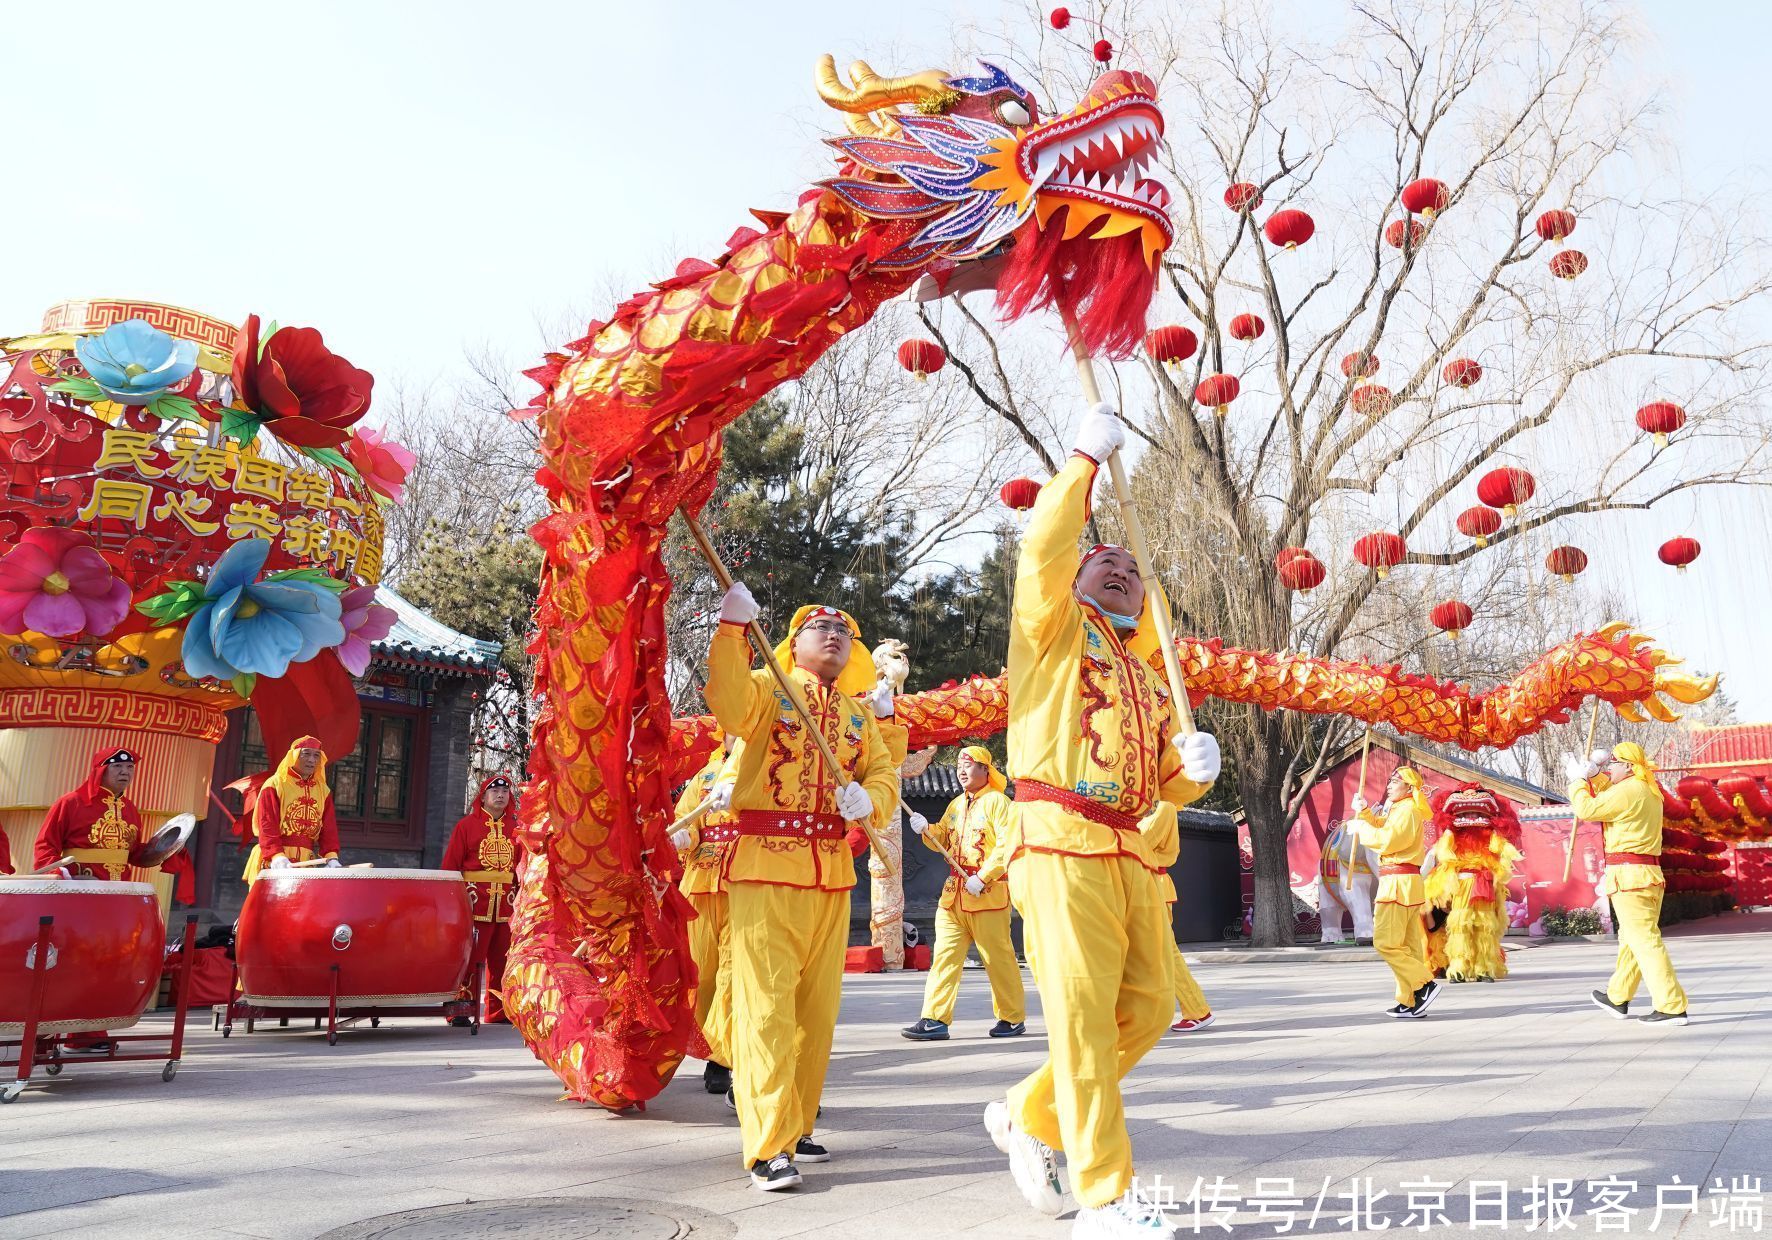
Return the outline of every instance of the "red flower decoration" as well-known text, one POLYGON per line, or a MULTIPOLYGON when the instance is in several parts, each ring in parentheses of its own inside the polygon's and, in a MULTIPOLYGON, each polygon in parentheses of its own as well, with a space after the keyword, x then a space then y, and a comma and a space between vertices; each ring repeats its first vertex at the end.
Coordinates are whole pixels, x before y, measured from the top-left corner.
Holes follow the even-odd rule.
POLYGON ((339 448, 345 443, 351 427, 369 410, 374 377, 328 350, 318 329, 282 327, 260 344, 258 315, 249 315, 237 338, 232 376, 236 398, 270 425, 279 439, 302 448, 339 448))
POLYGON ((1110 41, 1102 39, 1096 42, 1093 47, 1093 55, 1095 60, 1105 63, 1111 60, 1113 53, 1113 47, 1110 41))
POLYGON ((1049 16, 1050 25, 1057 30, 1063 30, 1070 24, 1071 16, 1068 8, 1059 7, 1052 10, 1049 16))
POLYGON ((352 433, 344 449, 347 460, 356 468, 364 483, 372 490, 397 503, 402 500, 404 483, 416 463, 416 456, 408 449, 372 429, 364 428, 352 433))

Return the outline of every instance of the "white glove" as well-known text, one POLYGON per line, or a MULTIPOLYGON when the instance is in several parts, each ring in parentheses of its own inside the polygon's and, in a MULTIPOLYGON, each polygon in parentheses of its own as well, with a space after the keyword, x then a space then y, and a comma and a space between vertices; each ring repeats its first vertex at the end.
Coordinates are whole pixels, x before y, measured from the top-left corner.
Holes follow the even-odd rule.
POLYGON ((1584 781, 1595 773, 1588 760, 1576 754, 1566 754, 1564 765, 1565 775, 1572 781, 1584 781))
POLYGON ((670 844, 673 849, 680 852, 688 848, 692 841, 692 835, 688 829, 678 829, 672 833, 669 839, 670 844))
POLYGON ((873 815, 874 809, 871 799, 866 790, 858 783, 851 782, 838 789, 835 798, 837 809, 844 819, 851 822, 867 820, 873 815))
POLYGON ((1352 798, 1349 807, 1350 813, 1355 816, 1359 815, 1368 809, 1368 804, 1363 796, 1357 795, 1352 798))
POLYGON ((894 696, 890 683, 883 678, 866 698, 877 718, 891 718, 894 712, 894 696))
POLYGON ((1076 434, 1074 450, 1088 456, 1099 463, 1103 462, 1123 445, 1125 438, 1124 426, 1111 405, 1099 403, 1086 412, 1076 434))
POLYGON ((707 799, 709 812, 724 812, 730 809, 734 786, 733 782, 720 782, 715 785, 707 799))
POLYGON ((913 811, 909 816, 909 825, 914 834, 920 837, 925 833, 929 826, 929 821, 921 814, 913 811))
POLYGON ((1199 784, 1213 783, 1221 771, 1221 756, 1217 740, 1209 733, 1195 732, 1179 736, 1176 741, 1183 765, 1183 772, 1190 781, 1199 784))
POLYGON ((1609 750, 1597 749, 1591 753, 1589 760, 1590 766, 1590 775, 1598 775, 1607 768, 1614 760, 1613 754, 1609 750))
POLYGON ((342 868, 342 863, 337 857, 328 858, 324 868, 342 868))
POLYGON ((275 869, 288 868, 291 863, 286 855, 279 853, 271 858, 268 868, 275 869))
POLYGON ((975 897, 981 895, 985 886, 983 880, 976 875, 971 875, 966 878, 964 886, 966 893, 975 897))
POLYGON ((759 616, 759 608, 747 586, 742 582, 734 582, 722 598, 719 615, 720 621, 747 625, 759 616))

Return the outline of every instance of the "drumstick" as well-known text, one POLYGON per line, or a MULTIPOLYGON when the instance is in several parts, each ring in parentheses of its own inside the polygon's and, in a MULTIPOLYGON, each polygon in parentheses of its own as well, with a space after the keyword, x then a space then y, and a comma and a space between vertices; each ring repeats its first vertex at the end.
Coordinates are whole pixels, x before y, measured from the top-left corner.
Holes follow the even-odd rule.
POLYGON ((44 875, 60 869, 65 866, 70 866, 78 863, 70 856, 65 856, 47 865, 24 873, 20 877, 44 875))
POLYGON ((679 830, 686 828, 710 810, 714 793, 710 792, 706 797, 686 814, 672 823, 667 831, 667 838, 679 830))

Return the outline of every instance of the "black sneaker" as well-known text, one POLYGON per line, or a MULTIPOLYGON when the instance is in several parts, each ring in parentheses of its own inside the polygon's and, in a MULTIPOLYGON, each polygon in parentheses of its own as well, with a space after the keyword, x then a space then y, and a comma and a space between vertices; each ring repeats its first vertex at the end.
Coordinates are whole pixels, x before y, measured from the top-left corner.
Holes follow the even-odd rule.
POLYGON ((1413 1009, 1400 1003, 1385 1011, 1388 1016, 1399 1019, 1412 1017, 1413 1013, 1413 1009))
POLYGON ((822 1163, 830 1161, 830 1155, 827 1149, 813 1140, 810 1136, 803 1136, 797 1143, 793 1157, 796 1162, 822 1163))
POLYGON ((1682 1025, 1689 1024, 1687 1013, 1668 1013, 1653 1009, 1651 1013, 1641 1018, 1643 1023, 1670 1023, 1682 1025))
POLYGON ((724 1099, 726 1106, 730 1110, 736 1113, 737 1109, 734 1089, 730 1087, 725 1092, 724 1099))
POLYGON ((1425 1015, 1428 1008, 1445 988, 1442 982, 1431 980, 1414 993, 1415 1002, 1411 1012, 1415 1017, 1421 1017, 1425 1015))
POLYGON ((1005 1020, 998 1020, 990 1030, 988 1036, 995 1038, 1002 1038, 1022 1036, 1026 1031, 1025 1022, 1019 1022, 1011 1023, 1005 1020))
POLYGON ((1618 1019, 1628 1019, 1629 1000, 1616 1004, 1611 1001, 1606 991, 1597 989, 1591 992, 1591 999, 1593 1003, 1618 1019))
POLYGON ((927 1018, 922 1018, 913 1024, 902 1029, 902 1036, 909 1040, 922 1041, 937 1041, 949 1039, 948 1024, 927 1018))
POLYGON ((803 1181, 790 1155, 780 1154, 766 1161, 760 1159, 753 1163, 750 1174, 753 1185, 765 1192, 771 1192, 798 1187, 803 1181))
POLYGON ((709 1061, 705 1066, 702 1080, 706 1092, 717 1095, 725 1094, 732 1088, 733 1082, 731 1068, 709 1061))

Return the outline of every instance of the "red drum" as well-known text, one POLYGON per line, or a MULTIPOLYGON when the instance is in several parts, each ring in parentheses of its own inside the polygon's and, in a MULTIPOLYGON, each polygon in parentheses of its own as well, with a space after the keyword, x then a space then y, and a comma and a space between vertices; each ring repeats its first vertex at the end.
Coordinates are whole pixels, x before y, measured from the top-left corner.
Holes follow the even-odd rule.
POLYGON ((41 917, 53 917, 40 1030, 43 1035, 122 1029, 135 1024, 157 992, 166 940, 155 889, 147 883, 0 877, 0 1035, 20 1036, 38 974, 33 969, 41 917))
POLYGON ((325 1008, 332 991, 335 964, 339 1007, 435 1006, 457 996, 472 946, 471 910, 466 885, 458 872, 408 869, 289 868, 263 871, 253 881, 239 919, 236 951, 244 1000, 257 1007, 325 1008))

